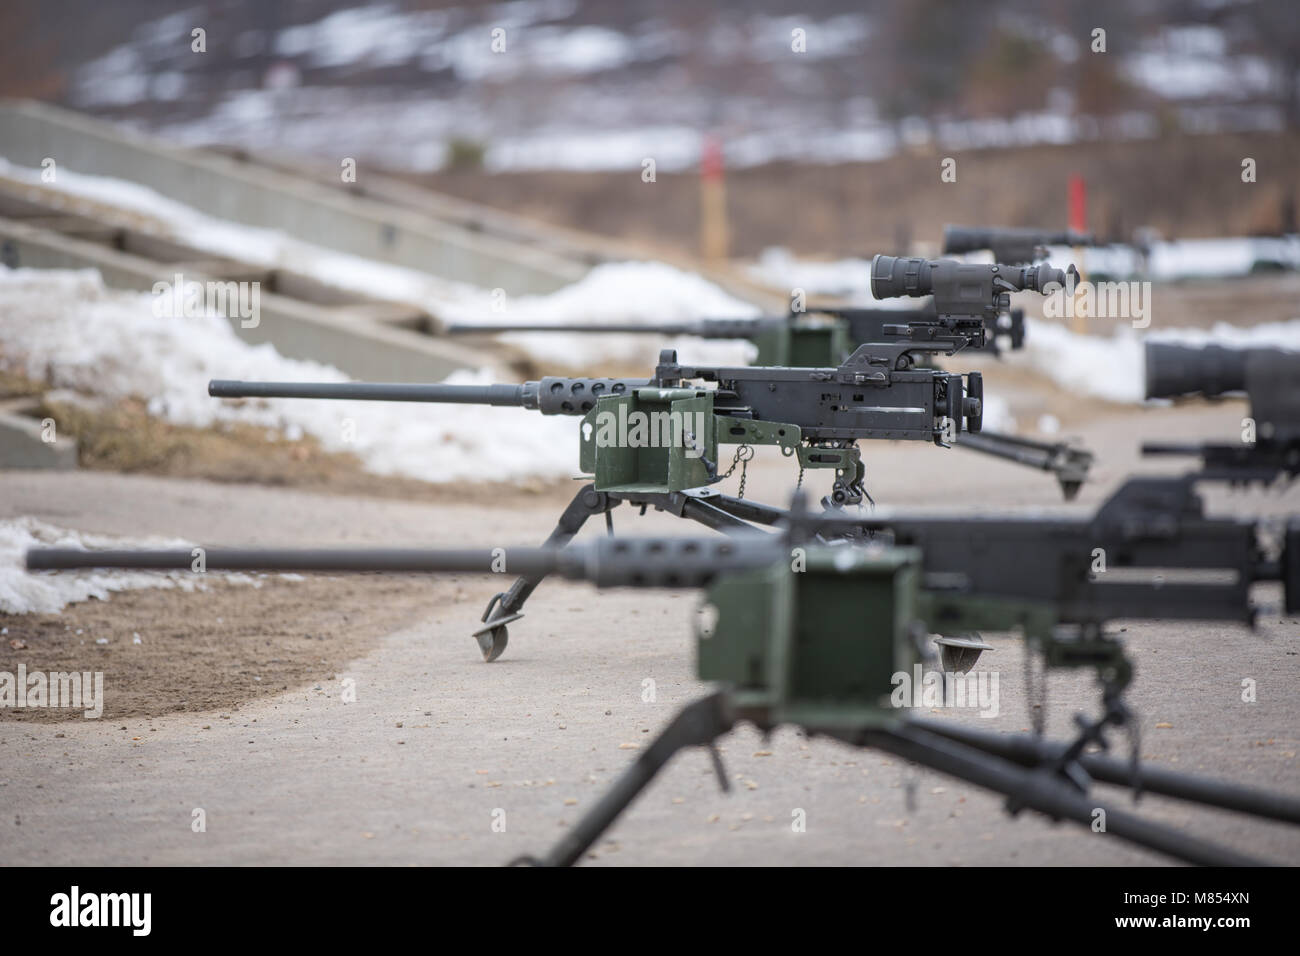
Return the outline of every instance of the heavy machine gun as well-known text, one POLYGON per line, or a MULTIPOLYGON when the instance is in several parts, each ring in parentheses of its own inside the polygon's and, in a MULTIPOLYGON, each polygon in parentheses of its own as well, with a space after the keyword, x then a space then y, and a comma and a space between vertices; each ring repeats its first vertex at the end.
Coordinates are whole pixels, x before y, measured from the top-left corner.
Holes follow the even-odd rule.
MULTIPOLYGON (((858 440, 927 440, 945 448, 982 429, 983 389, 981 373, 955 374, 921 365, 926 355, 959 351, 970 334, 983 334, 983 317, 1000 312, 1010 289, 1042 290, 1066 280, 1067 272, 1043 266, 1016 268, 877 256, 872 277, 888 295, 933 295, 940 325, 931 334, 860 346, 839 366, 818 368, 685 366, 672 350, 664 350, 650 379, 547 378, 519 385, 369 384, 210 382, 210 395, 228 398, 310 398, 462 403, 524 407, 546 414, 580 415, 579 468, 594 480, 577 491, 546 543, 558 547, 569 542, 589 518, 603 514, 612 529, 611 509, 624 502, 689 518, 721 531, 749 530, 752 520, 770 524, 783 510, 743 500, 746 463, 755 445, 773 445, 798 462, 800 486, 806 469, 833 469, 834 476, 826 507, 856 505, 868 497, 858 440), (731 474, 741 467, 740 497, 695 494, 731 474), (721 470, 718 446, 739 445, 730 468, 721 470)), ((518 620, 540 578, 526 574, 490 602, 474 635, 486 662, 496 660, 508 644, 508 625, 518 620)))
MULTIPOLYGON (((579 490, 564 511, 546 544, 560 547, 572 539, 588 518, 603 514, 612 530, 611 510, 621 503, 657 508, 723 531, 748 530, 749 523, 688 492, 717 483, 740 465, 742 497, 746 463, 755 445, 773 445, 798 463, 800 485, 806 469, 833 469, 834 477, 827 505, 853 505, 865 499, 865 470, 857 443, 861 439, 921 440, 946 447, 963 430, 979 432, 982 412, 982 378, 976 371, 966 376, 915 366, 918 353, 945 347, 944 343, 863 345, 838 368, 691 367, 680 364, 674 351, 664 350, 652 378, 642 380, 545 378, 519 385, 366 384, 210 382, 210 395, 229 398, 266 397, 442 402, 515 406, 551 414, 580 416, 579 469, 593 480, 579 490), (730 470, 720 471, 718 449, 721 444, 739 445, 730 470)), ((498 658, 508 643, 508 625, 522 617, 522 606, 542 579, 525 574, 489 604, 475 637, 487 662, 498 658)), ((781 511, 753 504, 760 514, 781 511)))
MULTIPOLYGON (((1265 557, 1250 546, 1253 523, 1206 518, 1186 508, 1148 513, 1140 481, 1130 483, 1089 522, 1070 525, 1021 519, 1057 558, 1042 574, 1025 577, 1038 555, 1024 556, 1025 535, 996 533, 988 523, 956 521, 951 536, 893 521, 894 537, 914 544, 855 543, 837 538, 860 531, 860 524, 843 515, 808 515, 798 494, 780 533, 720 538, 600 538, 563 548, 260 551, 203 549, 205 570, 343 572, 487 573, 509 569, 538 577, 552 573, 604 587, 706 589, 696 626, 697 675, 719 684, 719 691, 684 708, 596 806, 543 858, 519 861, 559 866, 575 863, 680 749, 708 746, 725 790, 726 780, 714 742, 744 720, 767 732, 785 723, 856 746, 883 750, 1006 796, 1009 813, 1029 809, 1089 826, 1104 811, 1107 833, 1186 862, 1215 865, 1252 864, 1255 860, 1103 802, 1092 792, 1097 781, 1299 824, 1300 800, 1139 765, 1136 737, 1130 762, 1086 752, 1107 745, 1110 727, 1136 727, 1122 697, 1133 671, 1117 638, 1072 623, 1115 616, 1251 622, 1255 613, 1249 592, 1253 582, 1281 580, 1289 613, 1300 609, 1299 522, 1290 522, 1278 558, 1265 557), (1032 653, 1047 667, 1090 668, 1102 687, 1102 715, 1076 718, 1080 730, 1073 740, 1053 744, 1039 736, 989 734, 911 715, 893 695, 897 685, 929 651, 928 634, 978 629, 1022 632, 1032 653), (1215 567, 1235 566, 1239 584, 1194 594, 1154 580, 1115 585, 1090 580, 1088 547, 1113 525, 1112 516, 1130 527, 1116 567, 1158 558, 1163 567, 1204 571, 1211 548, 1215 567), (1063 590, 1043 583, 1062 572, 1072 579, 1063 590), (979 545, 945 551, 960 536, 979 545)), ((194 551, 105 551, 34 549, 27 554, 28 569, 115 568, 194 570, 194 551)))
POLYGON ((1024 311, 1010 309, 1009 293, 1025 290, 1043 292, 1050 283, 1065 284, 1067 272, 1044 266, 991 265, 877 255, 871 263, 871 289, 875 298, 929 297, 933 300, 922 310, 871 308, 817 308, 780 317, 712 319, 672 323, 519 323, 515 324, 449 323, 442 330, 452 334, 478 334, 496 332, 642 333, 695 336, 713 339, 748 339, 759 347, 756 365, 814 367, 838 364, 862 345, 902 342, 945 344, 948 355, 965 349, 996 352, 998 335, 1008 333, 1012 348, 1020 348, 1024 341, 1024 311))
MULTIPOLYGON (((815 367, 839 363, 862 344, 921 339, 944 331, 932 303, 918 310, 877 307, 836 307, 818 306, 780 316, 745 318, 708 318, 675 322, 643 323, 587 323, 575 322, 521 323, 446 323, 440 330, 450 335, 496 334, 500 333, 641 334, 696 337, 708 340, 748 340, 757 350, 753 365, 815 367)), ((967 335, 961 349, 999 354, 998 339, 1005 335, 1012 350, 1022 348, 1025 338, 1024 311, 1016 307, 967 335)))
MULTIPOLYGON (((946 355, 966 351, 998 352, 998 342, 1005 332, 1012 349, 1023 348, 1025 329, 1023 310, 1009 308, 1009 292, 1022 289, 1041 291, 1050 282, 1064 282, 1065 272, 1046 270, 876 256, 872 264, 872 291, 878 298, 931 297, 922 310, 840 307, 817 308, 780 317, 709 319, 671 323, 531 323, 497 324, 451 323, 442 330, 453 335, 510 332, 555 332, 585 334, 644 333, 693 336, 709 339, 746 339, 757 347, 756 365, 806 367, 838 365, 864 344, 939 344, 946 355)), ((1094 456, 1067 442, 1050 442, 987 431, 959 442, 956 446, 1053 473, 1066 499, 1073 499, 1087 476, 1094 456)))
POLYGON ((987 250, 991 252, 996 261, 1015 264, 1031 263, 1044 258, 1050 245, 1059 245, 1075 247, 1095 245, 1095 240, 1091 233, 1077 233, 1069 230, 1057 231, 1028 228, 970 227, 947 225, 944 229, 943 254, 958 255, 987 250))

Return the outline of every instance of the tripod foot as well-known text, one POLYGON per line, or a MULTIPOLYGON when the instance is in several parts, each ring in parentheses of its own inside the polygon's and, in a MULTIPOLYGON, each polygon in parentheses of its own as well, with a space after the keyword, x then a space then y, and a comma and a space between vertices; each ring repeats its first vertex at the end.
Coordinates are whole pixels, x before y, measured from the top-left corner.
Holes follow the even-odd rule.
POLYGON ((508 630, 507 625, 522 618, 523 613, 514 613, 491 619, 483 626, 474 631, 473 635, 479 646, 485 663, 490 663, 498 659, 504 652, 508 643, 508 630))

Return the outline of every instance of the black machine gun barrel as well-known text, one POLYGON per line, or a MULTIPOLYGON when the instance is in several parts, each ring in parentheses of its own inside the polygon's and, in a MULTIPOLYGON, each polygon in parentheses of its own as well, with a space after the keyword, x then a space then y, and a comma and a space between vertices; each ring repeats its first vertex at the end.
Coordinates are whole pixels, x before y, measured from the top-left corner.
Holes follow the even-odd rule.
POLYGON ((1048 246, 1092 246, 1096 242, 1092 234, 1063 230, 1050 230, 1029 228, 977 227, 947 225, 944 229, 943 254, 948 255, 959 255, 988 250, 998 262, 1027 263, 1040 258, 1048 246))
POLYGON ((345 383, 257 382, 213 380, 209 383, 209 395, 221 398, 287 398, 487 405, 525 408, 548 414, 582 415, 590 411, 597 399, 606 395, 620 395, 649 384, 645 379, 607 379, 546 377, 540 380, 514 384, 471 385, 407 383, 345 383))
POLYGON ((98 550, 74 548, 35 548, 27 552, 27 570, 34 571, 109 568, 162 571, 223 572, 388 573, 478 573, 556 575, 569 579, 589 581, 596 586, 678 589, 703 587, 719 575, 772 564, 784 555, 779 539, 757 529, 739 538, 689 538, 685 537, 599 538, 561 548, 552 546, 466 549, 319 548, 289 549, 194 548, 188 549, 98 550))
MULTIPOLYGON (((817 328, 819 323, 843 323, 850 349, 867 342, 886 342, 899 339, 922 341, 953 331, 951 323, 941 325, 932 304, 919 309, 872 307, 813 307, 784 316, 738 317, 711 317, 688 321, 642 323, 630 322, 456 322, 444 324, 440 331, 452 335, 519 333, 546 333, 687 336, 709 340, 756 339, 788 329, 817 328)), ((1017 308, 1002 316, 987 330, 992 335, 980 335, 975 328, 963 348, 997 350, 996 336, 1005 333, 1012 349, 1022 348, 1024 340, 1024 311, 1017 308)), ((755 364, 779 364, 761 361, 755 364)))
POLYGON ((208 393, 221 398, 292 398, 473 404, 521 407, 546 414, 587 415, 601 398, 628 395, 643 389, 698 388, 690 382, 713 382, 718 386, 710 391, 715 413, 768 422, 787 422, 802 429, 803 438, 813 440, 849 440, 881 438, 941 441, 940 419, 949 418, 959 430, 979 431, 982 411, 982 376, 976 371, 964 376, 916 367, 919 354, 947 349, 945 342, 906 342, 889 345, 863 345, 837 368, 682 366, 673 350, 662 351, 653 379, 575 378, 549 377, 516 385, 472 385, 373 383, 281 383, 213 380, 208 393))
POLYGON ((707 318, 688 321, 645 323, 623 322, 446 323, 441 330, 449 334, 479 334, 536 332, 559 333, 624 334, 654 334, 672 336, 689 336, 710 339, 748 338, 770 328, 777 328, 790 321, 785 317, 755 317, 751 318, 707 318))

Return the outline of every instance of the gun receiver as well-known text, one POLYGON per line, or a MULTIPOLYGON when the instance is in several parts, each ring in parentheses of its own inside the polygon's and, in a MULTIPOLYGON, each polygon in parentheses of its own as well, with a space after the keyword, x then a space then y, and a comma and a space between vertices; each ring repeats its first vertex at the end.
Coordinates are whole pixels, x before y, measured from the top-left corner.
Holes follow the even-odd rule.
POLYGON ((947 225, 944 229, 943 254, 958 255, 987 250, 992 253, 996 261, 1015 264, 1031 263, 1046 256, 1046 247, 1051 245, 1078 246, 1092 246, 1095 241, 1092 234, 1027 228, 969 227, 947 225))
POLYGON ((1142 454, 1191 456, 1202 458, 1202 478, 1236 483, 1271 482, 1281 475, 1291 480, 1300 475, 1300 353, 1267 348, 1231 349, 1215 346, 1196 348, 1149 341, 1146 345, 1146 398, 1169 398, 1196 394, 1212 399, 1231 392, 1245 392, 1251 404, 1251 417, 1244 423, 1238 443, 1187 445, 1148 443, 1143 445, 1142 454))
POLYGON ((1278 549, 1271 546, 1261 522, 1204 515, 1202 499, 1194 492, 1194 477, 1131 478, 1088 518, 986 516, 958 519, 896 513, 862 518, 813 519, 818 534, 841 533, 854 529, 883 534, 883 541, 920 548, 924 555, 923 574, 941 592, 1051 604, 1058 623, 1075 625, 1094 633, 1111 620, 1131 617, 1182 620, 1230 620, 1253 625, 1255 612, 1247 596, 1254 583, 1267 580, 1282 581, 1288 611, 1300 610, 1300 521, 1291 522, 1278 549))
POLYGON ((963 388, 962 375, 916 367, 918 353, 945 350, 945 343, 914 342, 889 345, 863 344, 838 368, 705 367, 680 365, 675 350, 663 350, 650 385, 660 388, 683 388, 693 381, 718 383, 714 393, 714 412, 736 419, 797 424, 804 439, 811 442, 850 441, 875 438, 935 441, 942 445, 943 419, 954 421, 957 430, 979 431, 982 420, 982 376, 976 372, 968 373, 969 388, 963 388))

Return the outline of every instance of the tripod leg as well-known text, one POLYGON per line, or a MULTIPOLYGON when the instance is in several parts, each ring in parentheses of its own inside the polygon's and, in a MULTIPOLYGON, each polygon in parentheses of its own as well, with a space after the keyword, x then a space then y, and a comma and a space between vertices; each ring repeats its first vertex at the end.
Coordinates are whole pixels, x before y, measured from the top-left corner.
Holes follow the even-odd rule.
MULTIPOLYGON (((545 575, 521 575, 506 592, 496 594, 489 602, 481 619, 484 624, 473 633, 487 662, 495 661, 504 652, 508 641, 508 624, 522 617, 522 608, 527 599, 541 582, 545 575)), ((618 503, 589 484, 580 489, 561 515, 555 528, 544 543, 548 547, 563 547, 577 534, 589 517, 607 512, 618 503)))
POLYGON ((1098 810, 1104 812, 1106 833, 1190 864, 1216 866, 1258 866, 1261 862, 1231 849, 1184 834, 1171 827, 1105 805, 1072 787, 1054 773, 1029 769, 954 740, 910 725, 893 728, 874 729, 856 734, 830 734, 857 745, 874 747, 1007 796, 1011 805, 1032 809, 1054 819, 1067 819, 1090 827, 1098 810))
MULTIPOLYGON (((514 863, 548 866, 570 866, 575 864, 590 847, 650 783, 658 772, 678 751, 691 746, 712 746, 716 739, 730 731, 734 723, 726 694, 716 693, 685 706, 654 741, 620 777, 611 788, 542 859, 522 858, 514 863)), ((726 783, 714 751, 715 766, 725 787, 726 783)))
MULTIPOLYGON (((1095 754, 1080 754, 1076 761, 1090 777, 1100 782, 1168 796, 1173 798, 1300 825, 1300 799, 1289 795, 1239 786, 1235 784, 1174 772, 1161 767, 1144 764, 1135 769, 1130 762, 1095 754)), ((1054 765, 1066 752, 1068 746, 1027 735, 998 734, 933 720, 913 719, 912 725, 929 733, 937 734, 1027 767, 1054 765)))
POLYGON ((709 503, 692 499, 688 499, 684 504, 680 513, 684 517, 695 521, 711 529, 726 533, 733 533, 739 531, 747 532, 755 529, 749 523, 709 503))

